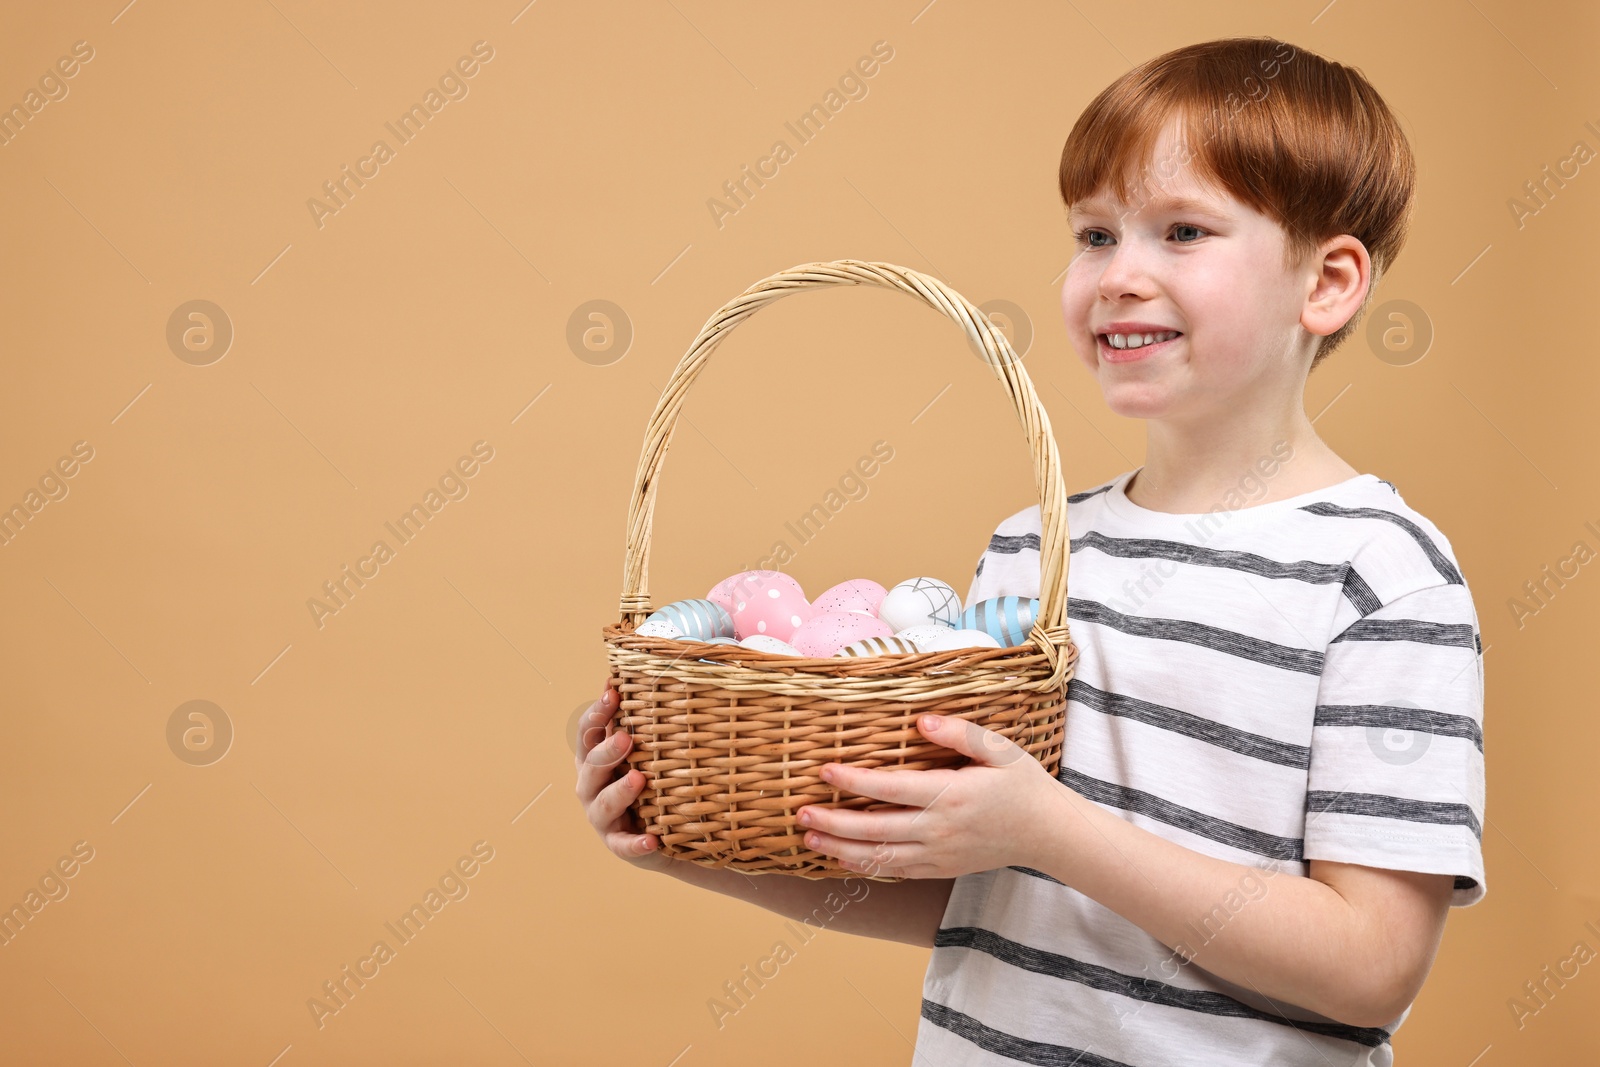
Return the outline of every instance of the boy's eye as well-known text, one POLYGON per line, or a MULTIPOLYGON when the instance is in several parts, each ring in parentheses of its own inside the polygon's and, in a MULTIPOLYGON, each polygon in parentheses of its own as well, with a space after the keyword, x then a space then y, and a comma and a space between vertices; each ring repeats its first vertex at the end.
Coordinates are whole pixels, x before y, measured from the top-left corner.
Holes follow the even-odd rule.
MULTIPOLYGON (((1074 235, 1080 244, 1096 248, 1104 248, 1112 242, 1112 237, 1104 230, 1085 229, 1076 231, 1074 235)), ((1176 222, 1173 226, 1173 237, 1178 238, 1179 245, 1190 245, 1206 235, 1206 231, 1188 222, 1176 222)))

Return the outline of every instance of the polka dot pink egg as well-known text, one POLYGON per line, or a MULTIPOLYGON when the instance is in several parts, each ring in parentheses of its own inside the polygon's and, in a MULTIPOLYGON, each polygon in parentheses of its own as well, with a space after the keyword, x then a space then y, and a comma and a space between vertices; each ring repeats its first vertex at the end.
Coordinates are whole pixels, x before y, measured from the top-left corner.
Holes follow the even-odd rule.
POLYGON ((707 594, 706 598, 720 605, 731 614, 735 611, 736 604, 742 600, 750 600, 766 589, 773 586, 786 586, 804 594, 799 583, 792 577, 778 570, 749 570, 734 574, 717 583, 707 594))
POLYGON ((757 588, 742 586, 737 588, 732 614, 736 637, 741 640, 760 633, 787 642, 795 631, 814 616, 814 610, 798 585, 775 581, 766 583, 757 588))

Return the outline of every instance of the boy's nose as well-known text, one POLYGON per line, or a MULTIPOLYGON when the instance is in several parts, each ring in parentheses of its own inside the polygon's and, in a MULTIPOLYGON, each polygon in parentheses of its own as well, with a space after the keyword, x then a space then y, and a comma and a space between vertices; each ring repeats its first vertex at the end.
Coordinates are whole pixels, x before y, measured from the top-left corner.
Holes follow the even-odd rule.
POLYGON ((1154 285, 1143 251, 1135 245, 1119 244, 1110 249, 1103 260, 1099 280, 1100 295, 1111 300, 1117 300, 1128 296, 1147 297, 1153 293, 1154 285))

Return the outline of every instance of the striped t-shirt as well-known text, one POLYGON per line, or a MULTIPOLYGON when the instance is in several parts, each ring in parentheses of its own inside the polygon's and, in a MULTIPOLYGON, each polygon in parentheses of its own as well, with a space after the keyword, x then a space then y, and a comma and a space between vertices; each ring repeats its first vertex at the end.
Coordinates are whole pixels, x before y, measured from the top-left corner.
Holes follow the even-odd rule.
MULTIPOLYGON (((1135 825, 1196 851, 1256 869, 1307 876, 1311 859, 1454 876, 1453 907, 1474 904, 1486 894, 1481 844, 1484 804, 1482 644, 1474 604, 1447 539, 1388 483, 1369 473, 1301 496, 1199 515, 1154 512, 1134 504, 1123 491, 1137 469, 1069 499, 1068 620, 1079 657, 1069 686, 1060 782, 1135 825)), ((915 1056, 917 1067, 1011 1063, 1152 1067, 1174 1064, 1390 1065, 1390 1035, 1411 1010, 1382 1027, 1352 1026, 1265 996, 1207 971, 1111 910, 1040 871, 1014 866, 957 877, 926 972, 915 1056)), ((1037 504, 1002 521, 982 556, 966 601, 1040 593, 1040 510, 1037 504)), ((1186 948, 1196 951, 1272 884, 1251 870, 1194 930, 1186 948)))

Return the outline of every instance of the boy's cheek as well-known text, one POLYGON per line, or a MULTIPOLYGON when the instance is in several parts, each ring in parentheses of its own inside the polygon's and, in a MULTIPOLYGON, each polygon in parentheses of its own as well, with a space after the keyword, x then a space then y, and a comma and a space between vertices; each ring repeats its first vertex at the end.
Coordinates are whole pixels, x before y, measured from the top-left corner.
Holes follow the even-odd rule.
POLYGON ((1098 341, 1093 331, 1091 316, 1097 298, 1098 278, 1090 276, 1088 265, 1076 260, 1069 266, 1061 295, 1061 307, 1069 341, 1084 366, 1091 371, 1098 371, 1100 364, 1098 341))

